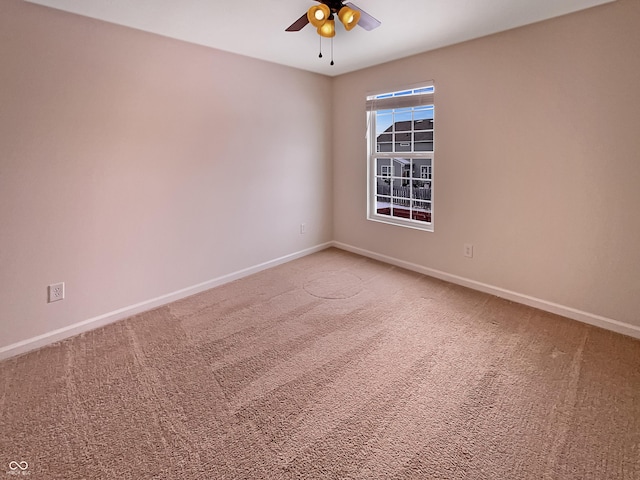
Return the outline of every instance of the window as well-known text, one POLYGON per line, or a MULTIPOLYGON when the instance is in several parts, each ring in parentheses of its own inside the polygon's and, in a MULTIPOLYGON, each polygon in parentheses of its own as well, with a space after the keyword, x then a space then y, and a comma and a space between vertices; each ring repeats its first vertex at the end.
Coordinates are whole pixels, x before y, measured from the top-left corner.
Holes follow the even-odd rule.
POLYGON ((368 219, 429 231, 433 231, 433 195, 434 131, 434 87, 432 82, 398 91, 369 96, 367 102, 369 151, 368 158, 368 219))

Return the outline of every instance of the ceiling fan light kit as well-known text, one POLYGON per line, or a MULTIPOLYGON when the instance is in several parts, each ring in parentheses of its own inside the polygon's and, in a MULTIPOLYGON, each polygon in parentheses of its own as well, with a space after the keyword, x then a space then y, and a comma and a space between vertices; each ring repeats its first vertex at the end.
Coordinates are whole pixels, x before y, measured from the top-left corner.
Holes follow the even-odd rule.
MULTIPOLYGON (((335 16, 336 14, 346 30, 349 31, 359 25, 366 30, 372 30, 382 23, 355 5, 349 2, 345 3, 344 0, 315 0, 319 3, 309 8, 307 12, 286 29, 286 31, 299 31, 309 23, 315 27, 321 38, 332 38, 336 35, 335 22, 335 16)), ((321 51, 319 57, 322 58, 321 51)), ((331 65, 334 64, 332 59, 331 65)))

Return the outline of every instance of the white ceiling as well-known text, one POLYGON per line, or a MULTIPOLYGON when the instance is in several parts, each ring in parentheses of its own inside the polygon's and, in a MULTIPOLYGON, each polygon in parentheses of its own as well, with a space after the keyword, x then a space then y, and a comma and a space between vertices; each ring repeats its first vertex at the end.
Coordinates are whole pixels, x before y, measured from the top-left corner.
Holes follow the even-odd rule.
POLYGON ((299 32, 285 32, 286 28, 316 3, 311 0, 25 0, 35 3, 182 40, 327 75, 334 76, 400 58, 610 2, 614 0, 350 0, 383 23, 380 27, 370 32, 358 27, 348 32, 337 22, 334 43, 335 66, 329 66, 330 40, 323 39, 323 59, 318 59, 319 37, 312 26, 308 25, 299 32))

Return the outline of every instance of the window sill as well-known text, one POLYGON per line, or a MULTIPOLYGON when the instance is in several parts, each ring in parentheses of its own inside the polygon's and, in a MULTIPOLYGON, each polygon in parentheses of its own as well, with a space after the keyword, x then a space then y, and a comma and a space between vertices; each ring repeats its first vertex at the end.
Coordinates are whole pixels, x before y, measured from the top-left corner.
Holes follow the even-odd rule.
POLYGON ((367 216, 367 220, 397 226, 423 231, 430 232, 434 232, 433 222, 425 222, 388 216, 388 215, 371 214, 367 216))

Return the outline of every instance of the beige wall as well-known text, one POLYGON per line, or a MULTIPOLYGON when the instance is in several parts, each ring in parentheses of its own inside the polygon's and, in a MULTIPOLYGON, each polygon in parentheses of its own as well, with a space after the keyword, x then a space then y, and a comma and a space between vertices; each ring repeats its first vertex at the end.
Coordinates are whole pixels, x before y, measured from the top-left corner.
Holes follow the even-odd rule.
POLYGON ((329 78, 160 37, 13 0, 1 0, 0 11, 0 348, 205 282, 330 241, 332 237, 331 210, 330 104, 331 82, 329 78), (66 300, 47 305, 46 285, 66 281, 66 300), (299 235, 299 223, 306 222, 307 234, 299 235))
POLYGON ((621 0, 607 5, 339 77, 334 85, 334 239, 338 242, 599 316, 640 327, 640 56, 640 1, 621 0), (364 101, 367 93, 391 90, 432 78, 436 86, 435 233, 420 232, 366 221, 366 159, 364 101), (463 243, 475 245, 474 259, 463 258, 463 243))
POLYGON ((130 311, 129 307, 334 240, 344 244, 640 327, 640 108, 640 28, 640 1, 627 0, 332 79, 78 17, 15 0, 2 0, 0 12, 0 349, 88 320, 130 311), (366 179, 364 98, 369 93, 431 79, 436 83, 435 233, 424 233, 366 221, 366 179), (46 285, 66 281, 67 299, 47 305, 46 285), (463 243, 474 243, 474 259, 462 257, 463 243), (307 224, 307 235, 298 234, 302 221, 307 224))

